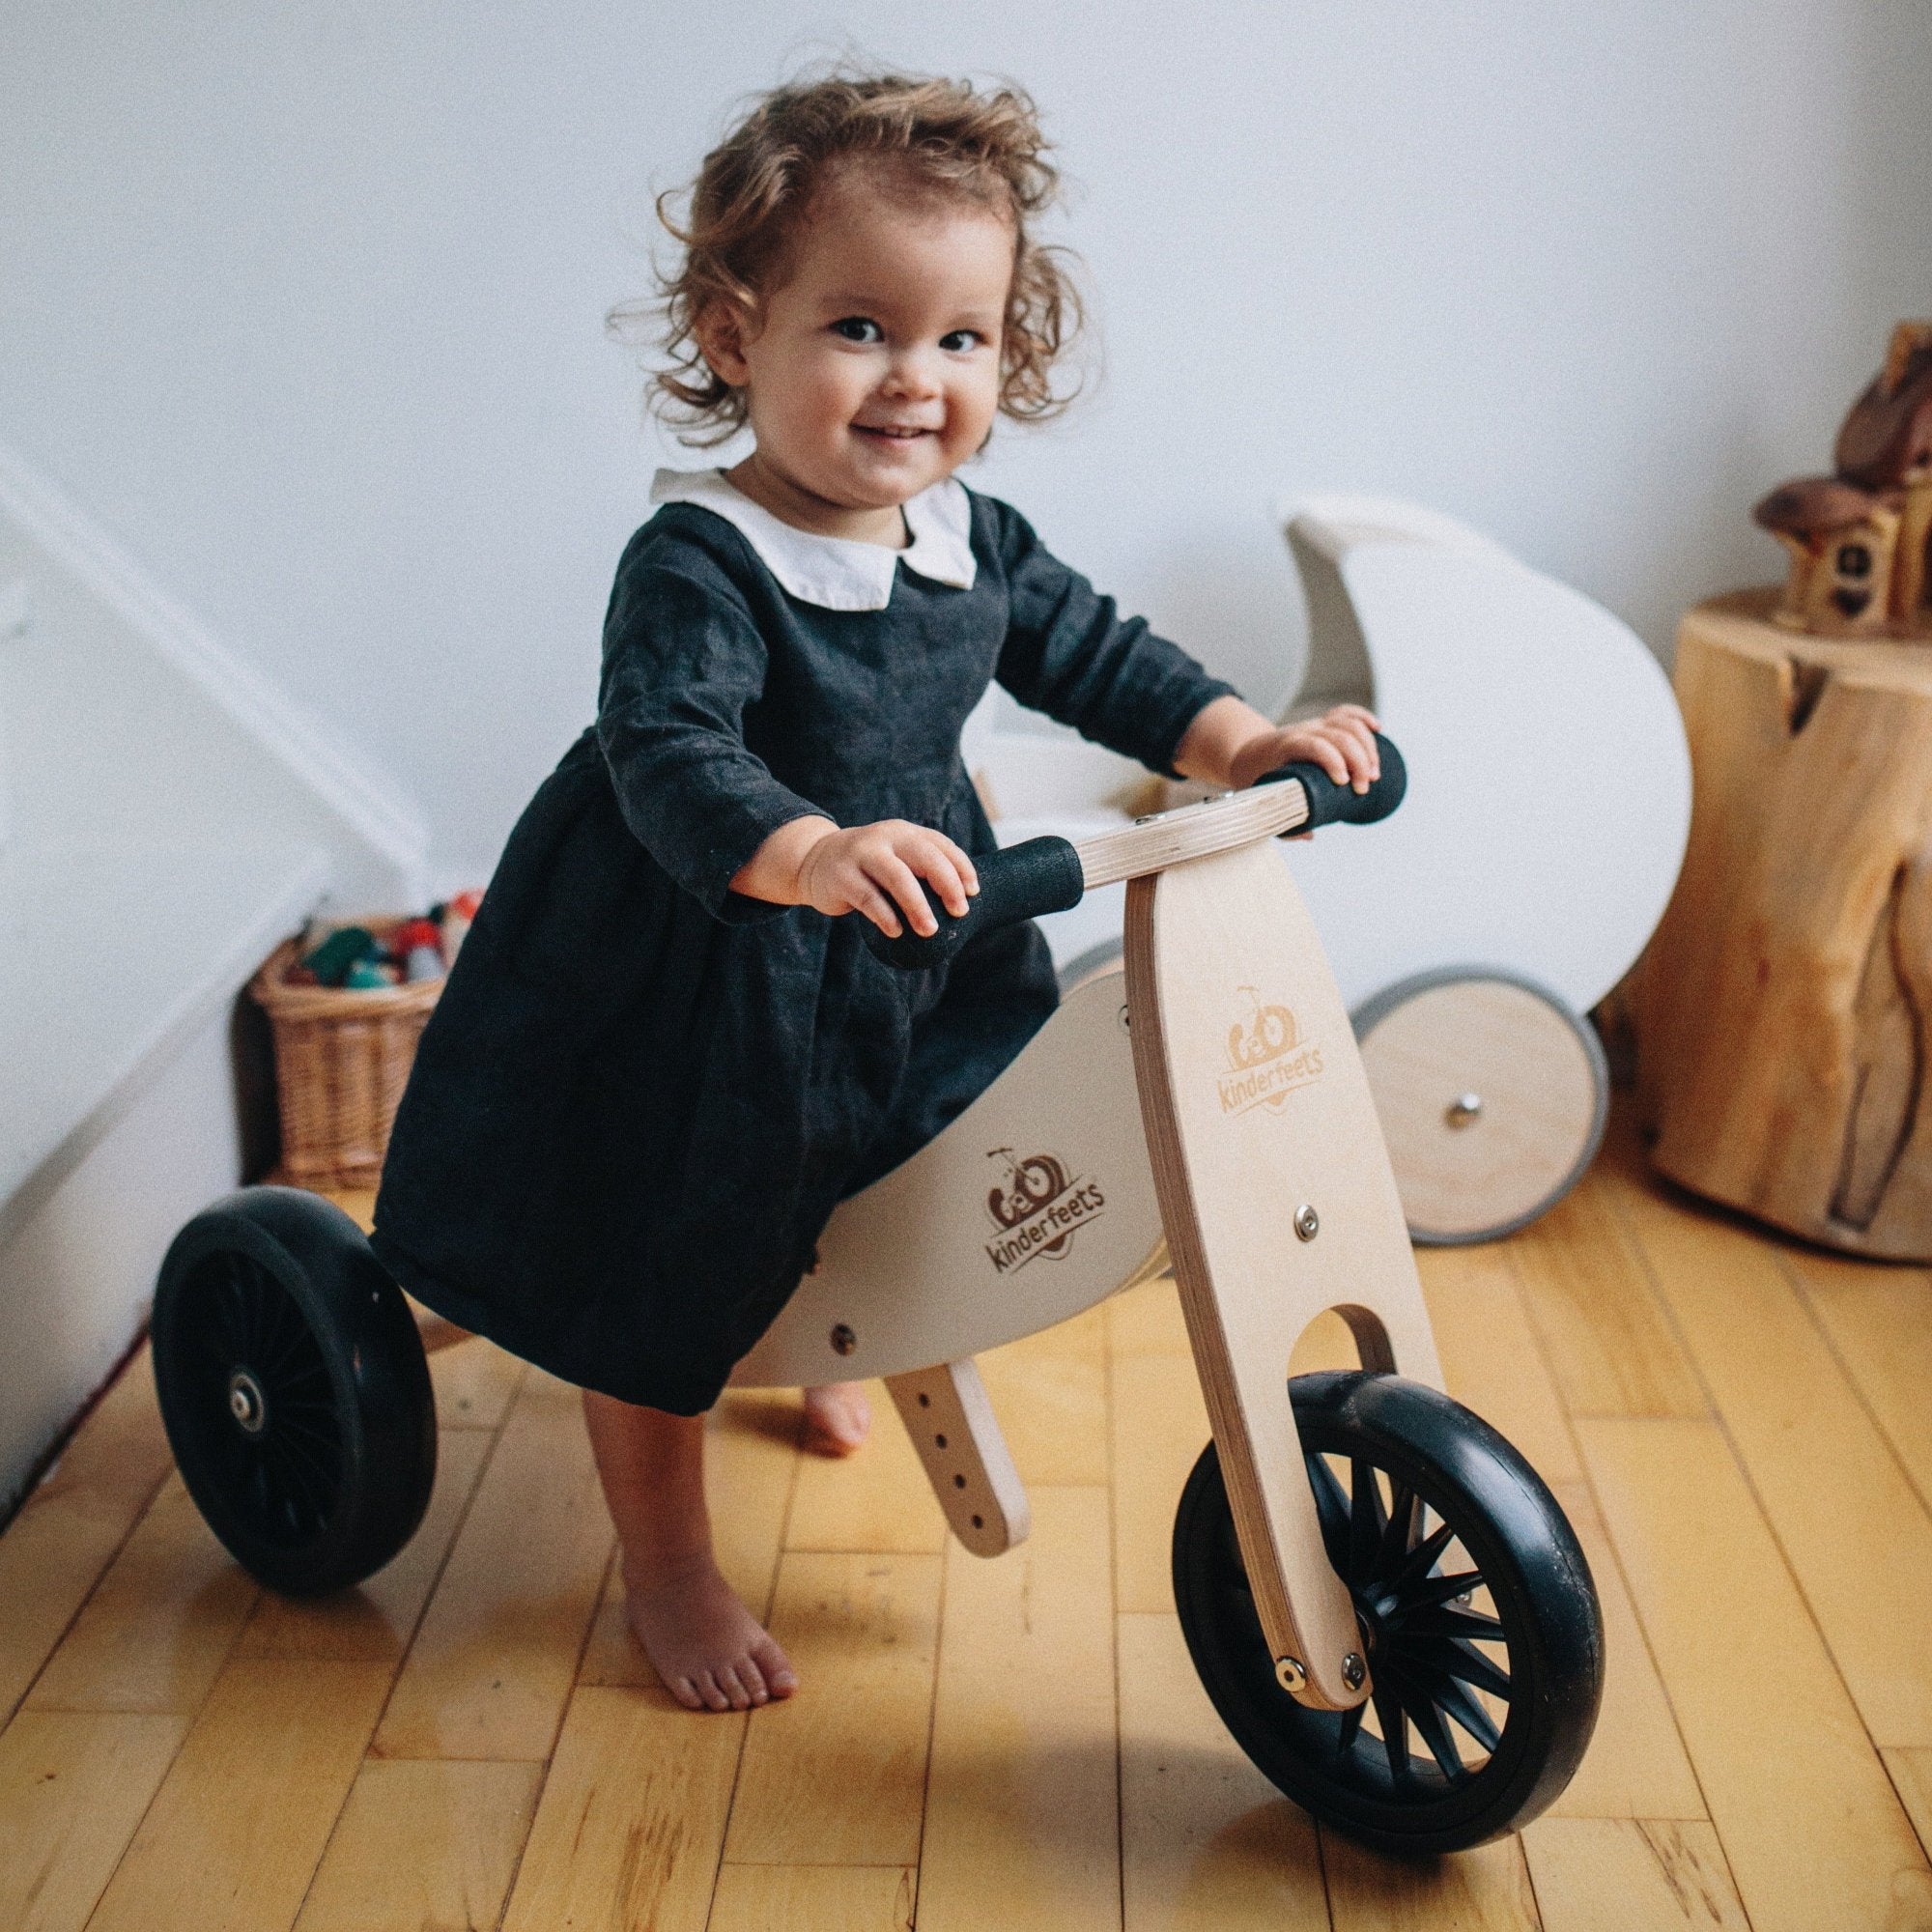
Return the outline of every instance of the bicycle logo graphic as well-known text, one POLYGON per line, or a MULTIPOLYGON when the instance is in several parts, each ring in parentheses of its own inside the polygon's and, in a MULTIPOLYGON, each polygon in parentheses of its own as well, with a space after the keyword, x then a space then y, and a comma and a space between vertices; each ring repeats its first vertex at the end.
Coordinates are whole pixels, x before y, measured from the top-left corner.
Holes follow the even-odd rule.
POLYGON ((1236 989, 1248 996, 1251 1013, 1231 1025, 1226 1038, 1229 1071, 1218 1076, 1218 1094, 1224 1113, 1241 1115, 1263 1105, 1278 1112, 1290 1092, 1318 1078, 1323 1068, 1320 1046, 1305 1043, 1293 1011, 1283 1005, 1264 1003, 1258 988, 1244 984, 1236 989))
POLYGON ((987 1209, 998 1235, 984 1248, 995 1273, 1014 1272, 1043 1255, 1057 1260, 1066 1255, 1075 1232, 1102 1212, 1106 1197, 1095 1181, 1069 1174, 1065 1163, 1050 1152, 1017 1156, 1011 1148, 989 1149, 987 1157, 1005 1161, 1004 1179, 987 1193, 987 1209))

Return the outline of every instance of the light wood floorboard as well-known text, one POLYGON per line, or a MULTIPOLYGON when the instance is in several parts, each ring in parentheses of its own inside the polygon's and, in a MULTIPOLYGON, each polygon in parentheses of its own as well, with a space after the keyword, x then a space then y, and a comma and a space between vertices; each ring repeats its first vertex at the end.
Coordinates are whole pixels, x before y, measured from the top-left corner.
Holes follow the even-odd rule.
POLYGON ((424 1927, 493 1927, 497 1923, 537 1801, 544 1767, 526 1761, 368 1760, 361 1767, 313 1881, 294 1932, 421 1932, 424 1927))
POLYGON ((0 1923, 15 1932, 80 1932, 178 1751, 188 1720, 178 1716, 113 1713, 24 1712, 0 1736, 0 1923))
POLYGON ((148 1350, 143 1344, 0 1539, 0 1720, 17 1704, 143 1514, 172 1466, 156 1405, 148 1350))
POLYGON ((289 1932, 340 1810, 355 1781, 390 1676, 386 1665, 248 1658, 231 1664, 209 1696, 88 1925, 96 1932, 156 1932, 156 1928, 193 1928, 193 1932, 289 1932))
POLYGON ((1932 1926, 1932 1878, 1867 1731, 1719 1428, 1713 1422, 1600 1418, 1578 1424, 1591 1472, 1708 1804, 1755 1932, 1817 1932, 1820 1927, 1879 1927, 1918 1921, 1897 1916, 1907 1906, 1932 1926))
POLYGON ((1029 1542, 994 1560, 979 1559, 954 1543, 946 1554, 946 1629, 941 1644, 918 1895, 922 1932, 978 1932, 988 1897, 999 1897, 1001 1924, 1014 1932, 1105 1932, 1121 1923, 1112 1586, 1106 1493, 1101 1488, 1041 1487, 1032 1491, 1033 1529, 1029 1542))
MULTIPOLYGON (((7 1932, 385 1932, 397 1928, 927 1932, 1005 1925, 1147 1932, 1456 1927, 1635 1932, 1911 1932, 1932 1928, 1932 1646, 1923 1606, 1932 1585, 1932 1277, 1803 1251, 1657 1186, 1621 1123, 1597 1169, 1558 1210, 1510 1241, 1419 1258, 1450 1388, 1517 1443, 1570 1514, 1600 1584, 1610 1653, 1595 1744, 1566 1794, 1522 1835, 1428 1865, 1393 1864, 1314 1826, 1250 1765, 1212 1713, 1185 1654, 1168 1577, 1173 1507, 1208 1433, 1172 1283, 1154 1282, 981 1364, 1036 1510, 1033 1541, 990 1564, 951 1547, 895 1412, 876 1389, 874 1441, 847 1462, 803 1453, 795 1395, 732 1394, 713 1423, 710 1449, 723 1565, 801 1665, 799 1696, 751 1717, 687 1714, 660 1689, 623 1623, 620 1581, 574 1391, 474 1339, 438 1350, 439 1482, 424 1527, 391 1567, 335 1601, 297 1605, 260 1594, 214 1545, 169 1467, 145 1355, 137 1355, 0 1542, 0 1919, 7 1932)), ((1324 1321, 1296 1347, 1296 1369, 1347 1363, 1346 1334, 1324 1321)))
POLYGON ((1743 1932, 1748 1927, 1715 1829, 1705 1822, 1546 1817, 1531 1824, 1522 1835, 1544 1932, 1743 1932))
POLYGON ((793 1697, 759 1711, 747 1743, 725 1852, 732 1862, 908 1864, 918 1861, 931 1719, 943 1558, 923 1554, 791 1551, 781 1565, 770 1629, 800 1671, 801 1689, 793 1697))
POLYGON ((912 1867, 801 1865, 725 1865, 721 1868, 707 1932, 794 1932, 808 1926, 814 1932, 913 1932, 915 1873, 912 1867))

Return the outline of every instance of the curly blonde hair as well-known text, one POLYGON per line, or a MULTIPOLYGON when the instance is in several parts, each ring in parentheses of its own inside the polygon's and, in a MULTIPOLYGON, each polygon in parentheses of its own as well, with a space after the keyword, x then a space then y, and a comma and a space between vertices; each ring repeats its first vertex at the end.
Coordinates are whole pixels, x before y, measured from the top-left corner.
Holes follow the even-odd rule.
POLYGON ((1013 224, 1014 267, 1003 326, 1000 412, 1019 421, 1058 414, 1079 391, 1077 375, 1064 388, 1056 383, 1057 366, 1081 331, 1086 314, 1064 249, 1035 242, 1028 222, 1058 199, 1061 182, 1031 98, 1010 83, 981 93, 965 81, 845 70, 795 80, 765 94, 705 157, 678 216, 675 190, 657 197, 658 217, 683 250, 672 272, 659 274, 656 297, 611 311, 611 330, 668 356, 652 374, 648 403, 688 445, 723 442, 747 422, 746 392, 724 382, 706 362, 696 333, 699 320, 720 300, 755 315, 760 297, 781 286, 791 267, 791 252, 813 197, 834 172, 856 165, 876 171, 885 191, 919 201, 957 198, 995 211, 1013 224))

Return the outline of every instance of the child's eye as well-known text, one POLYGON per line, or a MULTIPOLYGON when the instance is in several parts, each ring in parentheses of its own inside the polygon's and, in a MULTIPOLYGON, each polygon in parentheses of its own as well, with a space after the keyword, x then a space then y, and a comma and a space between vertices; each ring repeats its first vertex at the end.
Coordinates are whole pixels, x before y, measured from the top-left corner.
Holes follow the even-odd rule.
POLYGON ((830 327, 843 339, 860 344, 876 344, 884 339, 878 324, 868 318, 855 316, 838 319, 830 327))
POLYGON ((960 329, 950 332, 941 338, 940 347, 947 352, 963 352, 983 344, 986 338, 979 331, 972 329, 960 329))

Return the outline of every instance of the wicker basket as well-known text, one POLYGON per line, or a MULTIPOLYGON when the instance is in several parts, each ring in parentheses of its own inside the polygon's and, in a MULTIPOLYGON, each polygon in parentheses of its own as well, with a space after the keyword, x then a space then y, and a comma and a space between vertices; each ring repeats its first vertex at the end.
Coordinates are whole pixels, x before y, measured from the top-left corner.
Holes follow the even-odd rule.
MULTIPOLYGON (((379 1179, 391 1126, 410 1070, 418 1037, 443 986, 440 979, 359 991, 286 983, 286 975, 300 954, 300 941, 292 939, 279 946, 250 981, 250 994, 268 1012, 272 1026, 284 1174, 292 1184, 313 1188, 374 1188, 379 1179)), ((401 921, 359 921, 380 937, 401 921)))

